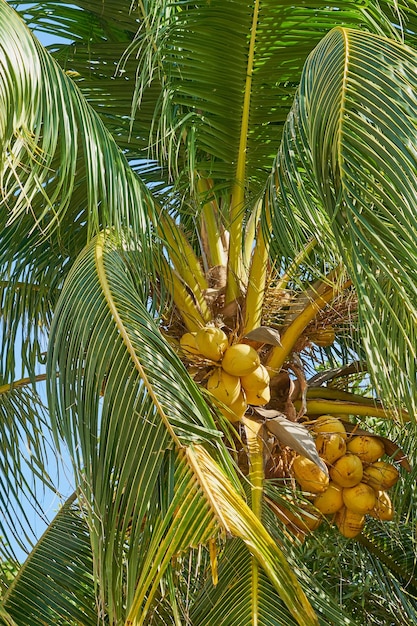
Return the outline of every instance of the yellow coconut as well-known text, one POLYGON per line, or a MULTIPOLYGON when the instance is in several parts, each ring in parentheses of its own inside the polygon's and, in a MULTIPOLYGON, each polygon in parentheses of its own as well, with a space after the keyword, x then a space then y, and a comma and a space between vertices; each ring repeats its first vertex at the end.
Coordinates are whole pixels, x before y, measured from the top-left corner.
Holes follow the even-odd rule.
POLYGON ((383 461, 378 461, 365 468, 363 480, 377 491, 390 489, 391 487, 395 485, 399 478, 399 471, 392 465, 383 461))
POLYGON ((363 463, 373 463, 382 457, 385 452, 384 442, 379 438, 366 435, 354 435, 347 445, 347 450, 355 454, 361 459, 363 463))
POLYGON ((321 513, 325 514, 334 514, 343 507, 342 488, 334 483, 335 482, 330 482, 328 487, 325 492, 318 494, 314 500, 314 505, 321 513))
POLYGON ((376 495, 374 490, 370 486, 361 482, 352 487, 343 489, 343 501, 345 506, 350 510, 356 513, 364 515, 371 512, 376 503, 376 495))
POLYGON ((196 332, 195 340, 198 351, 206 358, 215 361, 220 361, 228 346, 228 339, 226 334, 219 328, 212 326, 206 326, 196 332))
POLYGON ((384 521, 391 521, 394 516, 394 508, 392 504, 391 499, 389 495, 386 491, 376 491, 376 502, 374 507, 372 511, 370 511, 370 515, 375 518, 384 521))
POLYGON ((345 488, 353 487, 354 486, 361 482, 363 475, 363 468, 362 463, 356 455, 349 453, 347 453, 339 458, 330 469, 330 475, 332 480, 337 484, 345 488))
POLYGON ((261 364, 253 371, 249 374, 241 377, 241 384, 245 391, 255 389, 262 388, 270 384, 270 377, 267 368, 261 364))
POLYGON ((244 394, 240 392, 237 399, 227 407, 221 407, 222 412, 225 417, 231 422, 235 423, 241 420, 245 414, 247 409, 247 405, 246 400, 244 394))
POLYGON ((246 344, 239 343, 231 346, 225 351, 222 362, 223 369, 228 373, 232 375, 242 377, 250 374, 259 367, 260 363, 259 355, 253 347, 246 344))
POLYGON ((335 522, 338 528, 340 533, 347 538, 352 538, 357 536, 361 532, 364 527, 365 523, 365 516, 354 512, 344 507, 336 513, 335 522))
POLYGON ((268 384, 264 387, 256 390, 254 389, 245 390, 246 400, 247 404, 258 406, 263 406, 269 402, 271 397, 270 388, 268 384))
POLYGON ((269 385, 270 379, 268 371, 263 365, 259 365, 253 372, 245 376, 241 377, 241 385, 245 392, 247 403, 256 406, 262 406, 266 404, 270 401, 270 389, 269 385))
POLYGON ((229 406, 237 400, 241 391, 240 380, 238 377, 232 376, 219 367, 214 370, 207 382, 207 388, 217 400, 229 406))
POLYGON ((312 428, 315 433, 324 433, 328 434, 336 432, 340 434, 346 439, 346 431, 344 425, 341 420, 332 415, 321 415, 313 424, 312 428))
POLYGON ((332 433, 319 433, 315 441, 316 448, 320 457, 329 465, 333 464, 336 460, 344 455, 346 451, 346 443, 343 435, 337 432, 332 433))
POLYGON ((302 490, 312 493, 320 493, 326 490, 329 483, 329 476, 319 468, 314 462, 302 455, 295 457, 292 466, 292 470, 296 479, 302 490))
POLYGON ((195 355, 199 354, 199 350, 198 350, 196 342, 196 333, 186 332, 188 333, 183 334, 180 340, 180 346, 182 350, 186 356, 195 355))

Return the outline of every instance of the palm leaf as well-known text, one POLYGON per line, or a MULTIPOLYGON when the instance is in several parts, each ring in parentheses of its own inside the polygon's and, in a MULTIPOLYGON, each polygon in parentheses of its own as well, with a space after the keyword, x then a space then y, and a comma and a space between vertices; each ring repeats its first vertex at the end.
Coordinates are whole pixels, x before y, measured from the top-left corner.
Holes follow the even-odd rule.
POLYGON ((2 273, 5 279, 0 284, 1 336, 0 369, 2 373, 3 382, 11 382, 20 375, 28 372, 34 375, 36 364, 43 360, 45 349, 47 332, 51 319, 53 302, 57 292, 53 279, 56 278, 55 267, 48 266, 42 276, 38 275, 38 279, 36 283, 19 280, 23 278, 16 268, 6 267, 2 273), (21 346, 20 352, 16 346, 21 346))
MULTIPOLYGON (((154 104, 154 143, 161 145, 160 153, 176 170, 180 154, 180 171, 188 173, 187 180, 192 180, 194 168, 220 182, 243 185, 242 172, 246 171, 246 185, 254 190, 264 182, 272 159, 278 148, 282 130, 306 57, 328 29, 335 25, 335 19, 352 26, 361 24, 373 30, 376 26, 372 14, 375 9, 372 5, 367 9, 350 6, 345 10, 334 12, 323 2, 316 2, 304 8, 285 3, 263 2, 261 10, 257 15, 258 3, 221 2, 166 3, 159 1, 149 3, 140 28, 129 52, 138 56, 139 64, 136 104, 146 103, 147 86, 151 80, 161 81, 166 96, 154 104), (239 170, 242 150, 246 150, 244 169, 239 170), (254 44, 252 67, 250 56, 251 36, 254 44), (179 145, 184 140, 184 151, 179 145), (250 71, 250 83, 246 80, 250 71)), ((379 10, 380 30, 395 37, 395 30, 379 10)))
POLYGON ((300 623, 316 623, 303 594, 276 545, 244 502, 242 491, 212 416, 196 385, 188 376, 181 362, 163 338, 142 300, 148 302, 147 293, 143 292, 140 270, 135 253, 118 250, 108 237, 99 236, 83 253, 69 274, 56 309, 50 340, 51 349, 49 362, 50 404, 57 429, 68 444, 80 493, 85 504, 95 559, 95 574, 100 582, 102 598, 109 612, 110 620, 121 619, 124 611, 124 587, 130 606, 141 574, 147 584, 137 587, 138 598, 132 608, 134 619, 141 614, 143 597, 152 580, 151 600, 157 589, 158 577, 153 580, 160 566, 162 575, 172 553, 206 541, 208 529, 216 529, 218 523, 226 531, 243 538, 267 572, 268 576, 300 623), (192 495, 191 479, 199 485, 199 490, 193 499, 187 514, 171 519, 177 502, 174 496, 163 508, 169 512, 161 516, 152 504, 161 485, 173 484, 181 495, 187 488, 192 495), (187 475, 183 486, 170 475, 164 474, 165 453, 173 447, 185 454, 187 475), (163 533, 169 520, 174 524, 165 537, 150 546, 143 543, 148 528, 163 533), (149 561, 148 551, 159 559, 149 561))
POLYGON ((410 383, 416 376, 416 346, 417 294, 414 278, 417 260, 416 247, 417 225, 414 208, 416 183, 414 146, 417 139, 414 111, 417 85, 414 76, 415 52, 390 40, 356 31, 336 29, 325 38, 310 57, 305 69, 297 98, 287 124, 282 147, 276 165, 276 180, 285 208, 278 201, 275 216, 275 230, 282 249, 290 241, 301 241, 314 233, 326 248, 342 255, 354 282, 359 302, 359 317, 363 345, 368 357, 368 366, 376 388, 384 399, 394 405, 402 403, 414 414, 417 399, 410 383), (284 221, 287 225, 285 232, 279 231, 284 221))
POLYGON ((262 10, 253 24, 254 7, 251 3, 219 2, 170 2, 155 0, 132 10, 130 2, 124 1, 117 4, 80 0, 73 3, 44 2, 28 4, 20 1, 12 3, 22 11, 30 26, 64 37, 75 44, 55 46, 57 57, 66 69, 80 74, 83 93, 102 115, 113 134, 131 156, 145 156, 145 148, 155 146, 165 162, 194 175, 194 169, 209 173, 217 181, 234 185, 239 152, 247 141, 246 159, 247 179, 255 191, 264 182, 279 145, 282 129, 298 84, 305 59, 326 32, 338 24, 360 27, 394 37, 401 37, 401 32, 391 24, 399 21, 398 12, 392 2, 369 3, 365 7, 352 4, 335 10, 323 1, 316 1, 306 6, 295 6, 290 3, 262 2, 262 10), (244 99, 250 31, 253 25, 255 37, 254 65, 250 88, 249 108, 245 111, 244 99), (132 88, 138 75, 136 94, 132 110, 132 88), (180 146, 181 138, 186 137, 184 150, 180 146), (120 62, 120 75, 115 69, 120 62))
POLYGON ((204 626, 214 625, 229 626, 237 626, 241 624, 251 624, 254 617, 254 606, 256 617, 260 626, 267 624, 277 626, 285 623, 289 626, 297 623, 291 616, 276 594, 269 580, 265 575, 261 575, 258 589, 254 589, 252 582, 250 557, 242 541, 235 539, 227 544, 220 558, 219 575, 219 582, 215 587, 210 580, 201 590, 192 607, 191 616, 192 623, 204 626))
MULTIPOLYGON (((397 578, 384 563, 384 555, 370 552, 361 545, 360 541, 347 541, 331 528, 324 525, 323 531, 311 541, 307 540, 301 549, 298 557, 308 568, 315 584, 324 586, 328 593, 333 596, 329 603, 338 603, 354 616, 356 623, 375 625, 388 623, 393 625, 412 624, 416 614, 416 601, 408 582, 397 578)), ((330 616, 325 623, 332 623, 330 616)), ((339 623, 336 616, 333 623, 339 623)), ((401 550, 400 543, 396 547, 401 550)))
MULTIPOLYGON (((0 175, 2 187, 0 222, 0 254, 3 286, 11 291, 2 300, 6 303, 5 320, 11 319, 9 313, 21 282, 25 283, 32 294, 16 314, 12 328, 12 335, 16 334, 17 325, 23 324, 24 343, 33 330, 32 321, 38 317, 44 326, 48 324, 56 295, 54 287, 59 288, 74 257, 91 237, 105 225, 129 224, 139 238, 146 231, 149 207, 145 203, 148 193, 135 175, 103 124, 82 97, 78 89, 34 38, 18 16, 6 2, 0 2, 0 45, 3 54, 0 73, 3 115, 0 131, 0 175)), ((24 364, 33 366, 33 356, 36 352, 36 333, 35 347, 24 351, 24 364)), ((6 373, 13 380, 13 368, 10 362, 6 373)), ((150 257, 143 254, 142 261, 147 264, 150 257)))
MULTIPOLYGON (((16 623, 23 626, 39 626, 43 624, 72 625, 80 624, 93 626, 97 621, 92 570, 92 556, 87 527, 72 497, 65 503, 47 529, 16 576, 3 598, 3 607, 16 623)), ((8 620, 1 616, 3 623, 8 624, 8 620)))
POLYGON ((50 493, 56 490, 45 467, 49 467, 49 473, 54 474, 59 465, 55 453, 51 450, 50 429, 47 420, 46 409, 35 390, 30 384, 30 379, 15 382, 15 386, 7 385, 0 386, 0 447, 1 451, 0 472, 0 501, 1 507, 0 532, 2 539, 0 546, 1 558, 8 559, 14 557, 14 550, 18 548, 26 552, 37 541, 33 522, 37 518, 46 524, 46 515, 42 510, 41 499, 45 491, 50 493))
POLYGON ((118 225, 122 219, 134 228, 138 237, 146 223, 146 212, 142 203, 144 190, 99 119, 86 104, 77 88, 33 37, 16 14, 6 3, 0 5, 3 26, 0 32, 0 43, 6 54, 2 67, 3 107, 7 121, 1 130, 3 206, 2 227, 14 227, 19 220, 19 230, 11 237, 12 228, 6 229, 9 245, 21 243, 30 232, 37 231, 39 240, 59 227, 63 221, 81 223, 87 228, 84 240, 104 223, 118 225), (26 93, 32 94, 28 103, 26 93))

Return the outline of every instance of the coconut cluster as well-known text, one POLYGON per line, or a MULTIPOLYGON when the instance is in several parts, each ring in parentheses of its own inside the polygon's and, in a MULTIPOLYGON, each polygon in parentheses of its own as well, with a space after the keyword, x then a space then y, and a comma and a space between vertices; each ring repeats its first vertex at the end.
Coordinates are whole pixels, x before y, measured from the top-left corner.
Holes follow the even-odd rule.
POLYGON ((223 414, 232 422, 238 422, 246 412, 248 405, 262 406, 268 403, 270 399, 270 378, 267 369, 261 364, 258 352, 250 345, 243 343, 237 343, 230 345, 228 338, 222 329, 212 326, 206 326, 195 332, 187 332, 180 338, 180 345, 183 352, 191 361, 202 360, 211 362, 213 366, 207 378, 206 388, 212 395, 223 414))
POLYGON ((363 530, 367 515, 385 521, 393 520, 394 510, 388 491, 399 480, 399 472, 391 463, 381 460, 385 453, 385 447, 382 439, 374 436, 353 433, 348 435, 341 420, 331 415, 322 415, 315 422, 312 427, 318 454, 327 465, 328 475, 312 461, 300 455, 295 458, 292 465, 292 473, 301 489, 311 495, 317 519, 317 527, 325 516, 329 516, 343 536, 353 538, 363 530))

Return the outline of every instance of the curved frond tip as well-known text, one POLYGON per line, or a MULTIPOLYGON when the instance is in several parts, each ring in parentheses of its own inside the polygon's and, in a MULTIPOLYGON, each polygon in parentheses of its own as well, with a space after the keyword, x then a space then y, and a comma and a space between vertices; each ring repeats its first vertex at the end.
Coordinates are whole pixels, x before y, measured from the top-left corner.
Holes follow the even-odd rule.
POLYGON ((417 190, 417 126, 415 115, 417 101, 416 52, 403 44, 367 33, 339 28, 330 32, 309 57, 303 73, 299 91, 285 128, 283 142, 276 164, 272 194, 275 198, 274 231, 282 250, 288 250, 288 242, 305 242, 314 234, 323 249, 343 259, 352 278, 358 297, 360 326, 363 345, 368 356, 368 367, 382 399, 393 406, 405 406, 411 414, 416 414, 417 400, 415 385, 417 366, 417 289, 415 278, 417 267, 417 215, 415 209, 417 190))

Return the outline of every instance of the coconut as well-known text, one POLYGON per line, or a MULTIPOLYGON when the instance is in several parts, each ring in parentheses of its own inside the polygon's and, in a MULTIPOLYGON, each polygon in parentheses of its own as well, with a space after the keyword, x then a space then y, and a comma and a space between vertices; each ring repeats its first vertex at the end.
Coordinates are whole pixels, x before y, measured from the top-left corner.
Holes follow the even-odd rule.
POLYGON ((315 433, 324 433, 328 434, 337 432, 343 436, 346 440, 346 431, 344 426, 341 420, 336 417, 332 415, 321 415, 313 424, 312 428, 315 433))
POLYGON ((321 513, 325 514, 334 514, 343 507, 342 488, 334 483, 335 482, 330 482, 327 489, 323 492, 316 496, 314 500, 314 505, 321 513))
POLYGON ((219 328, 212 326, 207 326, 200 329, 196 332, 195 340, 198 351, 206 358, 215 361, 220 361, 228 346, 228 339, 226 334, 219 328))
POLYGON ((374 490, 370 486, 361 482, 352 487, 343 489, 343 502, 348 509, 352 511, 363 515, 369 513, 374 507, 376 503, 376 495, 374 490))
POLYGON ((312 493, 320 493, 326 490, 329 483, 329 476, 319 468, 314 462, 307 458, 301 455, 294 458, 292 466, 293 473, 302 490, 312 493))
POLYGON ((346 451, 346 443, 342 434, 335 432, 333 433, 320 433, 317 437, 315 441, 316 448, 320 457, 329 465, 333 464, 336 460, 344 455, 346 451))
POLYGON ((245 414, 247 409, 247 405, 246 400, 244 394, 240 392, 237 399, 231 404, 226 407, 221 407, 222 412, 225 417, 231 422, 236 422, 240 421, 245 414))
POLYGON ((261 364, 253 371, 249 374, 241 377, 241 382, 242 386, 246 391, 266 387, 270 382, 270 377, 267 368, 261 364))
POLYGON ((365 516, 354 512, 344 507, 336 513, 335 522, 338 528, 340 533, 347 538, 352 538, 357 536, 361 532, 364 527, 365 523, 365 516))
POLYGON ((241 385, 245 392, 247 403, 256 406, 262 406, 266 404, 270 401, 270 389, 269 385, 270 379, 268 371, 263 365, 259 365, 253 372, 245 376, 241 377, 241 385))
POLYGON ((399 478, 399 471, 392 465, 383 461, 378 461, 365 468, 363 480, 376 490, 386 490, 395 485, 399 478))
POLYGON ((217 400, 229 406, 237 400, 241 391, 240 381, 239 378, 231 375, 226 372, 221 368, 216 368, 210 376, 207 382, 207 388, 217 400))
POLYGON ((254 348, 246 344, 237 343, 231 346, 225 351, 222 362, 223 369, 228 373, 235 376, 244 377, 253 372, 260 366, 260 359, 258 354, 254 348))
POLYGON ((384 521, 391 521, 394 516, 394 510, 389 494, 385 491, 376 491, 376 502, 374 507, 372 511, 370 511, 370 515, 375 518, 384 521))
POLYGON ((379 438, 366 435, 354 435, 347 445, 347 449, 358 456, 363 463, 373 463, 382 457, 385 452, 384 442, 379 438))
POLYGON ((182 350, 186 356, 195 355, 199 354, 199 350, 198 350, 196 342, 196 333, 186 332, 188 333, 183 334, 180 340, 180 346, 182 350))
POLYGON ((245 390, 246 402, 251 405, 258 406, 263 406, 269 402, 271 396, 269 384, 264 387, 256 390, 255 389, 245 390))
POLYGON ((330 471, 330 475, 332 480, 339 485, 345 488, 353 487, 354 486, 361 482, 363 475, 363 468, 361 460, 355 454, 347 453, 336 461, 330 471))

